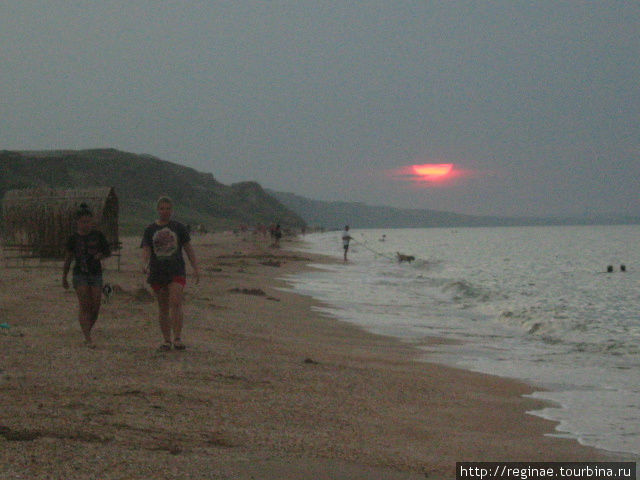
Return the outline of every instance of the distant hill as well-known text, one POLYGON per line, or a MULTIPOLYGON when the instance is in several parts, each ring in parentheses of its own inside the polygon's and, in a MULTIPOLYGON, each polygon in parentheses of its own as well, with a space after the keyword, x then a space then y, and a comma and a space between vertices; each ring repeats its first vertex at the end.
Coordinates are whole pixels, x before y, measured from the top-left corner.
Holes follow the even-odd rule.
POLYGON ((144 226, 156 218, 155 202, 160 195, 169 195, 175 201, 175 218, 185 223, 205 225, 208 229, 226 229, 243 224, 252 225, 279 222, 285 227, 302 227, 305 223, 303 219, 266 192, 256 182, 243 182, 228 186, 216 181, 212 174, 201 172, 147 155, 134 154, 111 149, 92 150, 38 151, 30 152, 0 151, 0 200, 9 189, 42 186, 69 188, 103 186, 113 186, 119 199, 121 231, 127 234, 139 233, 144 226))
POLYGON ((329 202, 313 200, 295 194, 266 190, 283 204, 302 217, 309 226, 331 229, 341 229, 347 223, 356 228, 416 228, 441 227, 521 226, 550 225, 625 224, 640 224, 640 217, 616 215, 604 215, 577 217, 548 217, 544 218, 528 217, 475 216, 424 209, 404 209, 381 206, 372 206, 361 203, 339 202, 329 202))

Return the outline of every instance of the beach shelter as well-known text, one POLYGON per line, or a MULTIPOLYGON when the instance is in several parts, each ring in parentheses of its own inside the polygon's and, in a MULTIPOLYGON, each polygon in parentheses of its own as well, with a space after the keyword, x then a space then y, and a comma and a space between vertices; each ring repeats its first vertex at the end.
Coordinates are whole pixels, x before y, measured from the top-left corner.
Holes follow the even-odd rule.
POLYGON ((82 203, 86 203, 93 213, 97 228, 103 232, 114 252, 120 249, 118 230, 118 200, 113 187, 96 187, 72 189, 35 188, 7 191, 2 201, 2 245, 6 260, 9 252, 14 252, 14 257, 23 258, 64 258, 66 241, 75 229, 75 215, 82 203))

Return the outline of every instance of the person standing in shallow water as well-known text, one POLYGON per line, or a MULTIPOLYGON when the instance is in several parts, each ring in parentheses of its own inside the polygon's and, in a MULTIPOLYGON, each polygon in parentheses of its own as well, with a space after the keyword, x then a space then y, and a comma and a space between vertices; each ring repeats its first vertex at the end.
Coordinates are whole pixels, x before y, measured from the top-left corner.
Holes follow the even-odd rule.
POLYGON ((186 269, 182 251, 184 250, 192 266, 196 283, 199 283, 199 271, 195 253, 190 242, 190 234, 184 225, 171 219, 173 211, 173 201, 167 197, 161 197, 157 203, 158 219, 145 229, 141 245, 143 250, 143 270, 148 276, 147 281, 155 292, 159 309, 159 323, 164 342, 158 349, 162 351, 169 351, 172 347, 179 351, 186 348, 181 338, 184 317, 183 310, 183 293, 186 282, 186 269))
POLYGON ((69 237, 66 246, 67 254, 64 262, 62 283, 64 289, 69 289, 68 275, 72 261, 75 261, 73 271, 72 283, 77 295, 79 304, 79 321, 85 340, 85 344, 90 348, 95 348, 91 335, 91 331, 97 320, 100 311, 103 281, 101 260, 111 255, 108 243, 104 235, 94 228, 93 215, 87 205, 83 203, 76 215, 76 232, 69 237))
POLYGON ((349 243, 352 238, 349 233, 349 227, 350 226, 346 225, 343 232, 342 233, 342 237, 344 253, 344 262, 347 262, 347 254, 349 247, 349 243))

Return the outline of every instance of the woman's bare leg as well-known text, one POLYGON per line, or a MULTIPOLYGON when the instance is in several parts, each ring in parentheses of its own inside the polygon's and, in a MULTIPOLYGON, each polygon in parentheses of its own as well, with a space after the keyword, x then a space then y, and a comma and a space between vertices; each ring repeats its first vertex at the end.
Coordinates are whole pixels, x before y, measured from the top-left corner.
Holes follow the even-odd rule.
POLYGON ((184 315, 183 312, 183 285, 173 282, 168 287, 169 302, 171 321, 171 328, 173 332, 173 336, 174 340, 180 340, 183 324, 184 315))
POLYGON ((159 323, 162 334, 166 343, 171 343, 171 326, 170 315, 169 292, 169 287, 163 287, 156 292, 159 309, 159 323))
POLYGON ((79 310, 78 317, 81 329, 87 345, 92 346, 93 344, 91 337, 91 330, 93 325, 92 320, 92 300, 90 292, 90 287, 86 285, 79 285, 75 288, 79 303, 79 310))
POLYGON ((90 327, 93 328, 98 318, 100 310, 101 305, 102 293, 102 288, 98 286, 89 286, 89 293, 91 301, 91 306, 90 327))

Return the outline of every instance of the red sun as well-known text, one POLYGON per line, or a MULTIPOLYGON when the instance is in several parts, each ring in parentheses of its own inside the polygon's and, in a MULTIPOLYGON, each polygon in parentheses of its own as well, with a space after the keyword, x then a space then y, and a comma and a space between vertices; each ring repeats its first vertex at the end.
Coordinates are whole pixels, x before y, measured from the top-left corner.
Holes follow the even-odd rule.
POLYGON ((431 163, 427 164, 418 164, 406 166, 389 172, 392 178, 411 182, 415 184, 426 186, 427 184, 431 185, 438 184, 447 184, 446 180, 451 179, 459 175, 461 172, 455 168, 453 163, 431 163))
POLYGON ((409 165, 390 170, 385 171, 386 176, 396 181, 406 182, 417 188, 446 187, 451 187, 459 185, 460 180, 467 178, 473 178, 478 176, 478 172, 462 168, 453 163, 426 163, 409 165))
POLYGON ((413 165, 410 167, 414 175, 418 177, 417 180, 431 181, 435 181, 444 179, 450 176, 453 170, 453 164, 449 163, 444 163, 440 164, 431 164, 413 165))
POLYGON ((423 164, 416 164, 403 166, 392 170, 385 170, 384 175, 396 181, 409 183, 414 188, 433 188, 443 187, 445 188, 458 186, 464 181, 485 176, 487 173, 466 169, 454 163, 427 163, 423 164))

